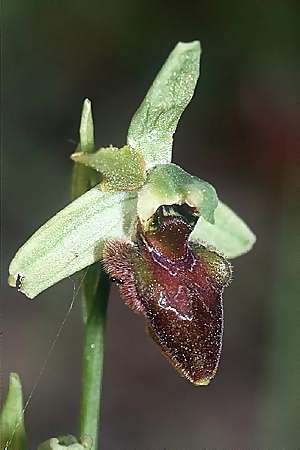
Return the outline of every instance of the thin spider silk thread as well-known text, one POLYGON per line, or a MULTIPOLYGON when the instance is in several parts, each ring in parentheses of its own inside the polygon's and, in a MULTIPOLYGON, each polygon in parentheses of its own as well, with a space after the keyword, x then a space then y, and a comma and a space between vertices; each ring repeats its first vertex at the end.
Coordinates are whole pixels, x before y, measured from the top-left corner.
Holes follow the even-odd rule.
POLYGON ((11 435, 10 439, 8 439, 5 445, 4 450, 8 450, 14 438, 16 433, 22 422, 25 413, 29 405, 36 390, 40 383, 41 379, 44 374, 50 358, 54 350, 60 336, 71 312, 73 308, 76 299, 82 286, 84 280, 88 272, 89 268, 88 266, 81 280, 77 289, 76 288, 76 284, 74 280, 70 280, 73 282, 73 294, 72 299, 63 319, 58 328, 56 335, 52 341, 44 361, 26 401, 20 415, 19 419, 16 423, 11 435))

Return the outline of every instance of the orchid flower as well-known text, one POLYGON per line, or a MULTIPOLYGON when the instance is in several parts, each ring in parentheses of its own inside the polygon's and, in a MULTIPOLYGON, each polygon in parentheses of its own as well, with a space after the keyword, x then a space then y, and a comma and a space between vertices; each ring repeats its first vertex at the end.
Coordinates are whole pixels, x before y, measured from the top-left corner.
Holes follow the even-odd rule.
POLYGON ((63 279, 93 264, 98 262, 119 286, 122 298, 131 309, 143 317, 150 335, 179 373, 196 385, 207 385, 216 374, 222 345, 223 321, 222 293, 231 280, 231 264, 227 261, 248 252, 255 242, 255 236, 241 219, 219 199, 215 189, 211 184, 185 172, 182 168, 171 162, 173 138, 179 119, 192 97, 199 75, 200 43, 195 41, 188 43, 178 43, 164 64, 130 123, 126 145, 120 149, 112 146, 95 151, 91 102, 85 99, 82 113, 79 146, 71 157, 77 165, 100 177, 99 183, 77 198, 47 222, 18 250, 9 267, 9 283, 30 298, 34 298, 41 292, 63 279))

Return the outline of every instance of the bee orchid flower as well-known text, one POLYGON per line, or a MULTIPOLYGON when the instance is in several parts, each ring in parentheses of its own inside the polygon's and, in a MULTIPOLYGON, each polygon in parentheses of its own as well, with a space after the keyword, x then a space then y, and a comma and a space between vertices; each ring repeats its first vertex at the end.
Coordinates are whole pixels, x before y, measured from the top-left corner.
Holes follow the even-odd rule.
POLYGON ((215 188, 209 183, 189 174, 171 161, 173 136, 181 115, 192 98, 198 78, 201 48, 198 41, 187 43, 179 43, 170 54, 131 121, 126 145, 120 149, 112 146, 95 151, 91 105, 90 100, 85 100, 81 119, 80 142, 72 158, 78 166, 90 171, 90 180, 99 175, 99 183, 77 198, 40 228, 19 250, 9 266, 9 283, 31 299, 57 282, 94 263, 100 262, 112 279, 116 280, 125 303, 144 318, 150 335, 179 373, 196 385, 207 385, 216 374, 222 346, 223 318, 222 293, 231 280, 231 266, 228 260, 243 254, 250 250, 256 239, 248 227, 231 209, 218 199, 215 188))

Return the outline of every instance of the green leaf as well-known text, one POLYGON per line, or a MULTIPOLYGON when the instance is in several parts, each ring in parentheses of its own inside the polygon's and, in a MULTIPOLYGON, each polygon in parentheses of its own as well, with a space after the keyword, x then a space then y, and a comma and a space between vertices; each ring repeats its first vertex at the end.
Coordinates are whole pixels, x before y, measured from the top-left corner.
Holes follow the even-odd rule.
POLYGON ((215 211, 215 224, 213 225, 205 221, 200 218, 190 236, 190 241, 203 242, 213 247, 220 252, 227 258, 235 258, 249 251, 256 241, 256 237, 249 228, 238 215, 237 215, 227 206, 219 201, 218 206, 215 211))
POLYGON ((65 449, 72 450, 90 450, 92 447, 92 442, 90 438, 88 437, 83 437, 79 443, 75 437, 71 435, 61 437, 57 438, 52 438, 41 444, 38 448, 38 450, 67 450, 65 449))
POLYGON ((136 191, 144 184, 146 177, 145 161, 140 151, 135 150, 128 146, 119 149, 111 146, 107 148, 103 148, 94 153, 77 152, 71 155, 71 159, 95 170, 101 173, 102 177, 101 186, 103 191, 136 191))
POLYGON ((101 191, 98 185, 78 198, 58 213, 38 230, 19 250, 9 266, 9 284, 16 287, 30 298, 34 298, 37 294, 64 278, 101 259, 104 240, 111 239, 126 239, 130 238, 134 221, 136 217, 136 205, 137 199, 136 194, 122 193, 105 193, 101 191))
POLYGON ((27 448, 26 443, 26 439, 23 415, 23 403, 22 388, 19 376, 15 373, 11 373, 10 376, 8 392, 0 416, 0 448, 6 450, 24 450, 27 448))
POLYGON ((173 135, 176 129, 180 117, 192 98, 199 74, 199 66, 201 49, 199 41, 185 43, 178 43, 171 53, 155 79, 145 98, 133 117, 128 132, 128 144, 132 147, 141 151, 147 163, 147 167, 151 167, 157 164, 170 163, 172 156, 172 149, 173 135))
POLYGON ((189 174, 180 167, 172 163, 168 164, 159 165, 149 171, 147 181, 141 190, 138 195, 138 200, 137 209, 139 218, 145 223, 161 205, 169 205, 176 204, 181 205, 185 203, 192 207, 196 208, 197 212, 207 221, 214 223, 214 212, 218 203, 217 195, 214 187, 207 182, 189 174))

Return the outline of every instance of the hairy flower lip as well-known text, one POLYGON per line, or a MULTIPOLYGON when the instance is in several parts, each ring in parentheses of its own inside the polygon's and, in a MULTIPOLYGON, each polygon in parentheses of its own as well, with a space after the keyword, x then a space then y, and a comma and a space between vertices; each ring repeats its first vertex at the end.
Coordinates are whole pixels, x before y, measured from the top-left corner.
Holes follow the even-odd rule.
MULTIPOLYGON (((193 264, 193 258, 190 247, 188 243, 188 238, 193 229, 193 227, 184 216, 176 217, 166 216, 162 216, 160 222, 159 229, 155 231, 149 231, 139 220, 137 227, 137 237, 138 241, 149 253, 154 262, 156 262, 175 276, 182 267, 193 264), (166 243, 174 236, 176 232, 181 234, 176 237, 182 242, 182 252, 180 255, 176 250, 176 246, 172 248, 173 247, 166 243), (158 243, 160 242, 162 246, 166 245, 168 249, 168 253, 159 248, 158 243), (180 232, 181 229, 184 233, 180 232)), ((157 212, 154 216, 159 214, 157 212)))
POLYGON ((211 378, 207 377, 203 378, 198 380, 192 381, 194 385, 199 386, 206 386, 213 380, 214 376, 214 374, 211 378))
POLYGON ((167 257, 162 257, 161 253, 157 251, 154 248, 151 254, 152 259, 156 262, 162 267, 168 271, 171 275, 176 276, 178 272, 181 268, 181 266, 187 265, 191 266, 193 264, 194 260, 191 250, 192 249, 188 246, 187 245, 186 253, 183 257, 179 258, 175 261, 167 257))
POLYGON ((137 241, 135 245, 120 241, 106 248, 104 259, 106 269, 111 276, 121 280, 120 291, 125 303, 136 312, 141 313, 146 321, 150 335, 158 345, 162 353, 172 364, 178 372, 196 386, 205 386, 215 377, 221 353, 223 329, 223 310, 222 293, 231 276, 231 268, 221 255, 202 246, 189 243, 187 231, 189 227, 182 218, 166 216, 157 231, 146 231, 141 222, 137 226, 137 241), (175 241, 179 245, 170 247, 175 241), (165 234, 169 229, 170 235, 165 234))
POLYGON ((147 239, 143 236, 140 238, 147 248, 154 262, 158 263, 161 267, 169 271, 170 275, 176 276, 179 270, 183 268, 181 266, 189 265, 192 266, 194 259, 191 251, 191 247, 187 244, 186 249, 186 253, 182 256, 173 260, 167 256, 162 256, 161 252, 156 249, 155 247, 148 243, 147 239))

